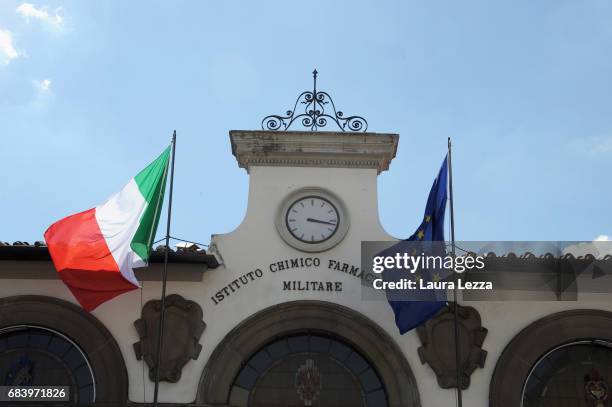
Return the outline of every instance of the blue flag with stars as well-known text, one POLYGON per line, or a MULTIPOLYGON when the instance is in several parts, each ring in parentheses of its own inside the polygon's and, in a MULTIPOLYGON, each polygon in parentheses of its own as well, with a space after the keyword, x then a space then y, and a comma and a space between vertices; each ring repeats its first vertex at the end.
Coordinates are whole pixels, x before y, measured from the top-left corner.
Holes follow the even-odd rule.
MULTIPOLYGON (((434 181, 429 194, 423 219, 415 233, 407 239, 400 242, 387 249, 379 255, 387 256, 406 253, 412 256, 425 255, 429 256, 436 255, 445 256, 446 252, 444 240, 444 222, 447 199, 448 163, 446 156, 434 181)), ((395 321, 401 335, 425 322, 439 312, 446 304, 446 290, 399 290, 387 290, 387 298, 395 316, 395 321)), ((419 284, 418 280, 431 281, 439 281, 444 279, 448 276, 442 276, 443 270, 439 271, 432 269, 409 273, 405 270, 388 269, 383 272, 383 281, 398 281, 403 278, 411 279, 419 284)))

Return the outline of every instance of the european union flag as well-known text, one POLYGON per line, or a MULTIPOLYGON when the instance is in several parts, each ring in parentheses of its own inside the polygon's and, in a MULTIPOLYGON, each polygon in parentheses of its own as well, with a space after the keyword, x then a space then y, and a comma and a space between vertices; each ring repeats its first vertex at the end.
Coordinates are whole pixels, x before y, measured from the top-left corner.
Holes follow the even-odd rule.
MULTIPOLYGON (((402 241, 387 249, 379 255, 387 256, 407 253, 412 256, 445 256, 446 252, 444 240, 444 222, 447 199, 448 161, 446 156, 438 174, 432 185, 427 202, 424 217, 416 232, 407 239, 402 241)), ((401 335, 425 322, 439 312, 446 305, 446 290, 398 290, 387 290, 387 297, 395 315, 395 321, 401 335)), ((388 269, 383 272, 383 281, 398 281, 402 278, 412 279, 415 283, 434 281, 440 281, 448 277, 442 275, 443 271, 430 268, 419 273, 409 273, 405 270, 388 269)))

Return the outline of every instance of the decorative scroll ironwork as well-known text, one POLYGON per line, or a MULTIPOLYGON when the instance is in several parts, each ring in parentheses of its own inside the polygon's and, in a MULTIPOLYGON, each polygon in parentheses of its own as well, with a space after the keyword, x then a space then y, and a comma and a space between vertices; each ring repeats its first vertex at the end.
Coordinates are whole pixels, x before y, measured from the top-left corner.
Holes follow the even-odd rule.
POLYGON ((327 126, 328 121, 336 123, 341 131, 362 132, 367 131, 368 124, 365 118, 356 115, 345 117, 343 111, 337 111, 334 103, 330 95, 326 92, 317 90, 317 77, 318 73, 316 69, 313 72, 313 77, 314 83, 312 91, 305 91, 300 94, 294 105, 293 110, 288 110, 285 115, 268 115, 262 121, 262 130, 281 131, 288 130, 294 122, 301 123, 303 127, 308 128, 313 131, 317 131, 319 128, 327 126), (299 113, 296 111, 302 107, 298 105, 304 105, 304 113, 299 113), (326 105, 329 105, 328 113, 325 111, 326 105))

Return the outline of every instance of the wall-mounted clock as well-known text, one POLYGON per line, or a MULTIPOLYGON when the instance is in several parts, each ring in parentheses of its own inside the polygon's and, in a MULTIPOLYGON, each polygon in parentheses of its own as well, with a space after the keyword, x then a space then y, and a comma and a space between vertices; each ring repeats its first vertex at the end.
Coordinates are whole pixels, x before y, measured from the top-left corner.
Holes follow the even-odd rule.
POLYGON ((318 252, 327 250, 339 243, 347 233, 349 224, 348 216, 342 201, 330 192, 317 188, 305 188, 290 194, 283 202, 280 207, 276 222, 277 230, 285 242, 300 250, 310 252, 318 252))

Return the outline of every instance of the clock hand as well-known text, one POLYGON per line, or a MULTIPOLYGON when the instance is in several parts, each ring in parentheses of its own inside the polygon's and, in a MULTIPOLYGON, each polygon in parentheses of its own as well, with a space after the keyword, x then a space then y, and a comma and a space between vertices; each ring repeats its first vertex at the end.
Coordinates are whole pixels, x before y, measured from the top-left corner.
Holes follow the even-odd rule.
POLYGON ((307 221, 312 222, 324 224, 331 225, 335 226, 336 224, 334 223, 320 220, 311 218, 307 218, 307 221))

